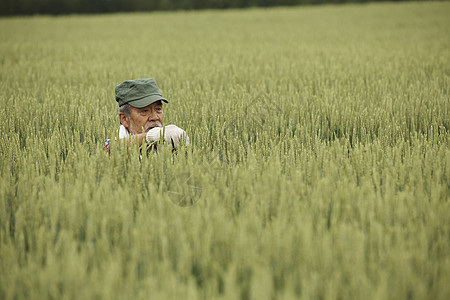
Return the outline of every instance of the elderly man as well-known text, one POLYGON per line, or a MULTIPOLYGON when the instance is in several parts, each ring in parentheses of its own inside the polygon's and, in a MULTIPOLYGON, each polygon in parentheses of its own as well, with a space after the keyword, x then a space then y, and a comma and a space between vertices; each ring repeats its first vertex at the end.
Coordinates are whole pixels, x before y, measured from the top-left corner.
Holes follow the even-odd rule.
POLYGON ((169 125, 163 128, 163 102, 168 103, 162 96, 155 81, 150 78, 144 79, 128 80, 116 86, 115 91, 116 100, 119 106, 119 117, 121 124, 119 132, 119 139, 128 141, 135 139, 141 146, 144 141, 151 143, 158 141, 162 132, 164 132, 164 140, 175 148, 181 140, 185 140, 188 145, 189 139, 184 131, 175 125, 169 125))

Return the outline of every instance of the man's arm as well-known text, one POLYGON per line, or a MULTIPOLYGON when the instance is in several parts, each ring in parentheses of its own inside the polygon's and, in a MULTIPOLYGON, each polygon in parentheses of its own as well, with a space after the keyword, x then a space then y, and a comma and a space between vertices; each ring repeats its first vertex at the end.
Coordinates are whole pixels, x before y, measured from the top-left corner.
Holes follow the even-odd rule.
POLYGON ((126 143, 128 149, 129 144, 132 142, 138 142, 139 146, 141 146, 145 140, 146 138, 146 132, 142 132, 144 133, 130 135, 129 137, 122 138, 121 140, 122 144, 124 144, 126 143))
POLYGON ((178 145, 182 140, 186 146, 189 145, 189 138, 184 130, 174 125, 168 125, 163 129, 159 127, 155 127, 148 132, 144 132, 139 134, 135 134, 125 137, 121 139, 121 143, 127 145, 127 150, 128 150, 130 143, 137 142, 141 147, 145 140, 148 143, 156 142, 160 140, 160 134, 164 131, 164 138, 167 143, 176 149, 178 145))

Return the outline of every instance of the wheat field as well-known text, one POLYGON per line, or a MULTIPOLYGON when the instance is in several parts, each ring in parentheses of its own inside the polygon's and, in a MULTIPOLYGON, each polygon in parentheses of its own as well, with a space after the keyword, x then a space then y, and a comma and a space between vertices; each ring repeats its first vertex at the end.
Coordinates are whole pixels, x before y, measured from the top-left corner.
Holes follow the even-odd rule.
POLYGON ((315 6, 217 11, 190 11, 96 15, 45 16, 0 18, 0 299, 450 299, 450 207, 449 203, 450 175, 450 29, 450 2, 315 6), (187 131, 191 144, 173 153, 168 145, 141 157, 137 144, 127 150, 114 140, 120 127, 113 88, 123 80, 153 77, 170 103, 164 106, 164 124, 175 124, 187 131), (110 156, 104 149, 104 140, 112 139, 110 156))

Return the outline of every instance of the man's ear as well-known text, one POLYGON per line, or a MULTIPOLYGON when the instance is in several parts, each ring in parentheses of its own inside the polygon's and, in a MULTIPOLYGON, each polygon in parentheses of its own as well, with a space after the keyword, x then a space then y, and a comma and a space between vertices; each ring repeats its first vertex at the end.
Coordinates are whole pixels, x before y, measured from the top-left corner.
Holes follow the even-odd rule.
POLYGON ((128 130, 129 128, 129 124, 130 126, 129 121, 130 121, 128 115, 127 117, 124 113, 120 112, 119 111, 119 115, 120 123, 128 130))

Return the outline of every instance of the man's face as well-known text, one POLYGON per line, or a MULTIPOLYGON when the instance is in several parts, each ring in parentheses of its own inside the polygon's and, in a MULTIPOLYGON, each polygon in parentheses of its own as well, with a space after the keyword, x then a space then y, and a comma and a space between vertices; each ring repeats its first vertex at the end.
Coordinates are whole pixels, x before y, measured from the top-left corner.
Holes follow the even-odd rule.
POLYGON ((145 107, 141 108, 130 107, 130 117, 120 115, 121 122, 128 130, 132 134, 136 134, 149 131, 152 128, 157 127, 161 127, 163 124, 163 114, 162 103, 161 101, 157 101, 145 107))

